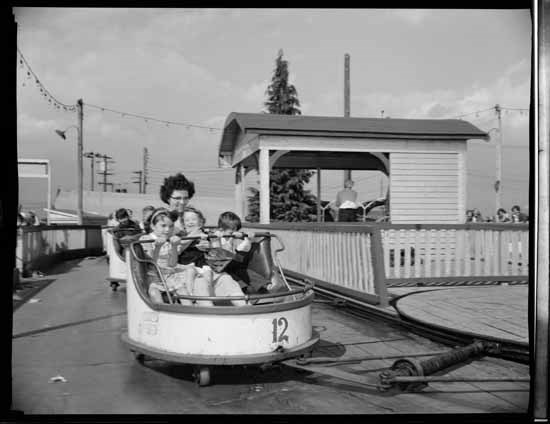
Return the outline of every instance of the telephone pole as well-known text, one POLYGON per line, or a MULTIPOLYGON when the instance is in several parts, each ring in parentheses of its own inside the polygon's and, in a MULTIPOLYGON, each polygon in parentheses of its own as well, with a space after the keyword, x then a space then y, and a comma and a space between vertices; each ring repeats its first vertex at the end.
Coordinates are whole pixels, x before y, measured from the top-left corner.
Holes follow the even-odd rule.
POLYGON ((149 150, 145 147, 143 150, 143 170, 142 178, 143 183, 142 186, 143 187, 142 191, 145 195, 146 191, 146 188, 148 184, 147 180, 148 172, 148 168, 147 170, 149 156, 148 151, 149 150))
POLYGON ((142 192, 142 181, 143 171, 141 170, 139 171, 134 171, 131 173, 138 174, 139 179, 136 181, 132 181, 132 183, 138 184, 138 188, 140 195, 142 192))
POLYGON ((78 135, 77 158, 78 175, 77 182, 77 214, 78 224, 81 225, 83 224, 83 100, 78 98, 77 102, 78 118, 78 123, 77 127, 78 135))
POLYGON ((99 156, 103 159, 100 162, 100 167, 101 171, 97 174, 102 174, 103 176, 103 182, 98 182, 98 184, 103 185, 103 191, 105 192, 107 191, 107 187, 108 185, 112 186, 114 184, 112 183, 108 183, 107 180, 107 176, 109 175, 113 175, 113 173, 109 172, 108 167, 109 163, 114 163, 114 161, 110 161, 112 158, 104 154, 99 156))
POLYGON ((84 152, 84 157, 91 159, 90 163, 91 167, 91 173, 90 190, 94 192, 94 164, 95 162, 94 158, 98 158, 101 157, 101 153, 87 152, 85 154, 84 152))
POLYGON ((495 107, 495 111, 497 115, 498 121, 498 137, 496 145, 496 180, 494 185, 496 196, 496 211, 501 207, 501 200, 502 178, 502 130, 501 113, 501 109, 498 103, 495 107))
MULTIPOLYGON (((344 117, 350 117, 350 55, 346 53, 345 55, 344 74, 344 117)), ((344 172, 344 182, 349 179, 351 179, 351 170, 347 169, 344 172)))

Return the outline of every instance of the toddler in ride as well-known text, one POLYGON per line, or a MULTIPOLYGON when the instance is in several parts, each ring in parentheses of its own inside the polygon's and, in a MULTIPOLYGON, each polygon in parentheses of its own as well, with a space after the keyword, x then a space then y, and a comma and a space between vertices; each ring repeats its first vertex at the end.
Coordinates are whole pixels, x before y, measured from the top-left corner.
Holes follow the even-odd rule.
MULTIPOLYGON (((228 211, 220 215, 218 221, 218 228, 214 231, 214 235, 218 237, 211 242, 211 247, 218 247, 232 253, 232 260, 227 264, 222 272, 212 271, 212 281, 213 291, 215 296, 244 296, 241 286, 237 280, 240 280, 239 275, 242 271, 246 271, 246 265, 244 265, 244 259, 246 255, 251 249, 252 245, 250 239, 240 232, 241 226, 241 220, 235 213, 228 211), (224 236, 234 236, 232 237, 222 237, 224 236)), ((236 306, 242 306, 247 303, 243 300, 232 300, 231 303, 236 306)))
MULTIPOLYGON (((139 240, 154 240, 154 243, 146 243, 142 245, 146 254, 153 259, 160 269, 166 282, 166 286, 160 281, 153 280, 149 286, 148 293, 154 303, 164 303, 163 296, 167 290, 172 294, 183 295, 210 296, 209 284, 200 276, 196 275, 195 267, 191 265, 181 265, 177 264, 178 255, 184 250, 185 246, 181 241, 180 237, 174 235, 174 221, 178 217, 166 209, 161 208, 154 211, 149 220, 149 226, 151 233, 142 236, 139 240)), ((212 302, 203 300, 195 302, 200 305, 211 306, 212 302)), ((190 305, 193 301, 186 299, 180 299, 180 304, 190 305)))

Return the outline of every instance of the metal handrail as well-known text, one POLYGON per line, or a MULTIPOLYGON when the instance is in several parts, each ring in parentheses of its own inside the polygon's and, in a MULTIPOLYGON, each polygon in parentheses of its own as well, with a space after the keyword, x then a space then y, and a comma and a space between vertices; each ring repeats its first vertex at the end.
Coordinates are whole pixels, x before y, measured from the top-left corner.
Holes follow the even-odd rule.
POLYGON ((192 300, 212 300, 210 301, 219 300, 243 300, 247 301, 252 300, 268 299, 288 296, 305 293, 313 290, 313 284, 307 284, 302 288, 292 289, 287 292, 283 292, 270 294, 255 294, 239 296, 203 296, 181 295, 174 296, 179 299, 180 298, 192 300))
MULTIPOLYGON (((174 295, 170 294, 166 281, 159 266, 152 260, 139 258, 135 250, 134 245, 154 242, 155 240, 151 239, 149 240, 140 240, 130 243, 129 247, 133 257, 137 261, 141 263, 147 263, 153 265, 165 287, 170 304, 173 304, 172 297, 179 299, 181 298, 191 300, 244 300, 248 303, 249 300, 257 300, 282 297, 303 293, 313 290, 314 284, 310 282, 305 284, 303 288, 297 289, 291 289, 285 277, 281 267, 277 259, 277 264, 284 282, 289 290, 288 292, 284 292, 269 294, 257 294, 238 296, 206 296, 174 295)), ((277 238, 281 245, 281 248, 275 251, 278 252, 284 250, 284 245, 277 235, 268 233, 255 233, 254 237, 273 237, 277 238)), ((188 237, 185 239, 202 239, 199 237, 193 236, 195 237, 188 237)))
POLYGON ((278 253, 284 251, 285 247, 281 239, 275 234, 271 235, 279 242, 281 248, 275 249, 274 254, 274 258, 273 258, 279 270, 279 272, 285 284, 290 291, 292 290, 289 284, 286 279, 281 265, 278 257, 278 253))
POLYGON ((328 203, 325 206, 319 205, 319 207, 321 211, 321 222, 325 222, 325 212, 326 210, 331 208, 335 203, 336 202, 332 201, 328 203))

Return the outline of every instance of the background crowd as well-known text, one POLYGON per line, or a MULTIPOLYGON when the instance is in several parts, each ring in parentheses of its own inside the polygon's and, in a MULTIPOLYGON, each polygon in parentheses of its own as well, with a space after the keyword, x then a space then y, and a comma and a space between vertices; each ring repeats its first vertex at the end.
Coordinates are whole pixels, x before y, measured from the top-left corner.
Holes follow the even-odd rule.
POLYGON ((467 210, 466 213, 466 222, 470 222, 485 223, 489 222, 502 223, 529 223, 529 216, 521 211, 521 209, 518 205, 514 205, 511 209, 510 213, 503 208, 499 208, 494 216, 483 217, 480 211, 476 208, 467 210))

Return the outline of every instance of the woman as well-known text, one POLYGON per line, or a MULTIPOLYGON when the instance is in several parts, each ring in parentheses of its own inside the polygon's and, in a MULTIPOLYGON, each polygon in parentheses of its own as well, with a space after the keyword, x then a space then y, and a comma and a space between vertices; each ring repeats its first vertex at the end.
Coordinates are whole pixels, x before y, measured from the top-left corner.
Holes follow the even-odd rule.
POLYGON ((352 189, 354 183, 351 179, 347 179, 344 183, 344 189, 338 192, 337 195, 335 205, 337 209, 338 217, 338 222, 355 222, 357 218, 357 210, 358 206, 356 202, 357 198, 357 192, 352 189))
POLYGON ((160 197, 163 202, 167 204, 169 210, 177 212, 179 218, 174 224, 176 234, 184 232, 184 226, 182 216, 184 210, 195 193, 194 183, 190 181, 181 173, 164 178, 164 182, 160 189, 160 197))

